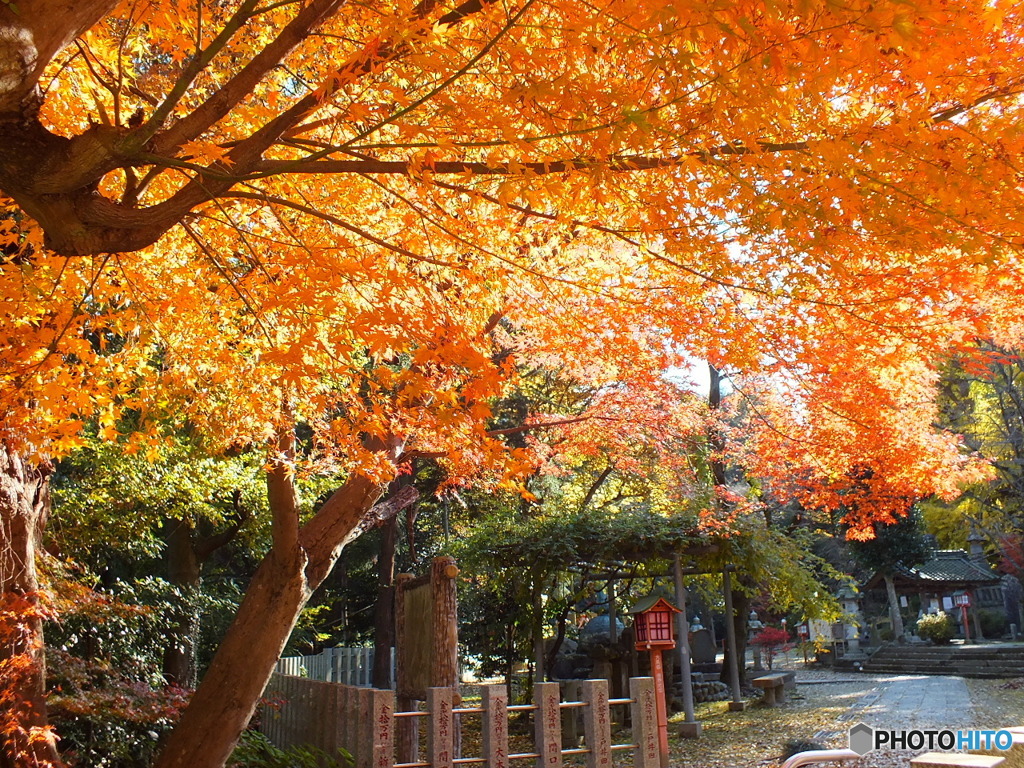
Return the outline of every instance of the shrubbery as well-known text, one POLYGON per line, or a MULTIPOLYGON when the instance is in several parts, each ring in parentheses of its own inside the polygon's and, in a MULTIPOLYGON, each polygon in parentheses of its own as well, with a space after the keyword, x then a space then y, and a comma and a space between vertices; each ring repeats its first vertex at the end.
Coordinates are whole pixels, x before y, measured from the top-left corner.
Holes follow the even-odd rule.
POLYGON ((941 645, 948 644, 954 635, 954 625, 952 619, 944 612, 922 616, 917 623, 917 633, 922 639, 931 640, 934 644, 941 645))
POLYGON ((982 633, 987 638, 992 639, 1000 637, 1007 631, 1007 623, 1006 616, 1000 611, 992 609, 978 609, 978 618, 982 633))
POLYGON ((783 629, 769 626, 762 629, 760 633, 752 637, 748 643, 760 646, 763 660, 768 669, 772 669, 775 656, 781 651, 787 650, 789 646, 789 637, 787 632, 783 629))
POLYGON ((282 749, 275 746, 260 731, 244 731, 228 763, 231 768, 351 768, 353 762, 351 756, 340 750, 333 756, 315 747, 299 746, 282 749))

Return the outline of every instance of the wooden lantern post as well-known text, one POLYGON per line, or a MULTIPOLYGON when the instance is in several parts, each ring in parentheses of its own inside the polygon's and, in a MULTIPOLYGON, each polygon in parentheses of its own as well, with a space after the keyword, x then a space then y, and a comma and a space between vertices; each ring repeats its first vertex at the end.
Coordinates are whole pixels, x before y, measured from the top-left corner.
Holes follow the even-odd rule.
POLYGON ((662 651, 674 649, 675 645, 673 634, 673 615, 681 611, 663 598, 652 596, 637 603, 630 612, 634 615, 635 645, 637 651, 647 650, 650 655, 652 675, 654 680, 659 742, 662 768, 667 768, 669 759, 667 713, 667 708, 662 651))

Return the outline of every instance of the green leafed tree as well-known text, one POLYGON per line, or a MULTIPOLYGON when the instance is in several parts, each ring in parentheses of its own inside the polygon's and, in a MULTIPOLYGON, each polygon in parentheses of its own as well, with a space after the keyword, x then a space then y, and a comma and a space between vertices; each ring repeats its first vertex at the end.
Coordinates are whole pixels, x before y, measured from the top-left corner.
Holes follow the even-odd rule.
POLYGON ((931 549, 923 529, 920 511, 915 504, 908 514, 889 524, 879 523, 874 524, 874 538, 849 541, 849 546, 856 560, 868 571, 881 573, 885 583, 891 623, 896 640, 902 642, 904 635, 904 626, 893 577, 899 568, 911 568, 925 562, 931 555, 931 549))

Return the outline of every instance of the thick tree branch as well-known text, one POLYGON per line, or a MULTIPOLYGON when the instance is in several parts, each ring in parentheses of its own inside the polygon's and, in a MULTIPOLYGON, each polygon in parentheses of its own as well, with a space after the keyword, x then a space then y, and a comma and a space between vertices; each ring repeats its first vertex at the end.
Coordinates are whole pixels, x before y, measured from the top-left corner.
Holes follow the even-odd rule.
POLYGON ((420 175, 426 172, 442 175, 533 175, 558 174, 601 167, 614 171, 630 171, 678 166, 689 159, 689 155, 662 158, 634 156, 603 159, 576 159, 547 162, 514 162, 491 164, 483 162, 451 161, 422 162, 407 160, 388 161, 369 158, 363 159, 298 161, 278 160, 265 160, 254 166, 254 173, 260 176, 272 176, 280 173, 319 174, 359 173, 364 174, 420 175))
POLYGON ((298 549, 299 539, 299 505, 295 482, 293 462, 295 455, 295 441, 294 430, 289 426, 285 426, 280 429, 276 448, 278 454, 271 459, 269 471, 267 475, 268 501, 272 517, 273 548, 285 556, 298 549))
POLYGON ((235 489, 232 495, 232 504, 234 511, 232 523, 224 530, 207 537, 196 543, 194 547, 195 557, 200 563, 204 563, 216 550, 224 546, 234 539, 252 515, 252 511, 242 506, 240 490, 235 489))
POLYGON ((239 7, 207 47, 190 60, 164 100, 154 111, 149 120, 132 133, 130 137, 123 143, 123 150, 130 153, 139 149, 154 136, 186 93, 197 77, 227 45, 234 36, 250 19, 259 0, 244 0, 239 7))
POLYGON ((26 113, 35 114, 38 104, 38 81, 44 70, 57 54, 111 11, 117 4, 117 0, 17 0, 17 2, 0 2, 0 119, 6 114, 20 121, 26 113))
POLYGON ((349 538, 356 538, 369 530, 378 526, 394 517, 402 510, 408 507, 419 499, 420 493, 413 485, 407 485, 402 487, 386 499, 373 505, 353 531, 349 538))
MULTIPOLYGON (((309 521, 303 525, 299 537, 299 543, 308 558, 305 573, 309 584, 317 585, 326 577, 344 546, 357 535, 356 531, 366 514, 379 499, 384 489, 380 481, 363 474, 354 474, 348 478, 344 485, 329 498, 309 521)), ((381 453, 381 459, 394 464, 404 450, 404 440, 390 436, 388 439, 368 439, 368 449, 381 453)))
MULTIPOLYGON (((306 6, 289 22, 275 39, 255 56, 215 93, 191 113, 154 138, 153 145, 157 153, 171 153, 184 142, 194 139, 225 116, 247 96, 252 93, 258 83, 317 27, 339 8, 344 0, 320 0, 306 6)), ((145 132, 141 132, 139 138, 146 140, 145 132)))

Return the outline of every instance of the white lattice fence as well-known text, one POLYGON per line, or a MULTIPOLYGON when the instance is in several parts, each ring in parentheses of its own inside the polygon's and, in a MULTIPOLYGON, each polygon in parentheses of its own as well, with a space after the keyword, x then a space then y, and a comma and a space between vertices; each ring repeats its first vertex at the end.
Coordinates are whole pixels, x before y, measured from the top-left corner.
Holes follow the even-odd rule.
MULTIPOLYGON (((372 673, 374 661, 374 649, 367 647, 338 647, 326 649, 319 654, 308 656, 286 657, 279 660, 275 671, 280 674, 362 687, 372 687, 372 673)), ((391 677, 394 681, 395 655, 391 649, 391 677)))

